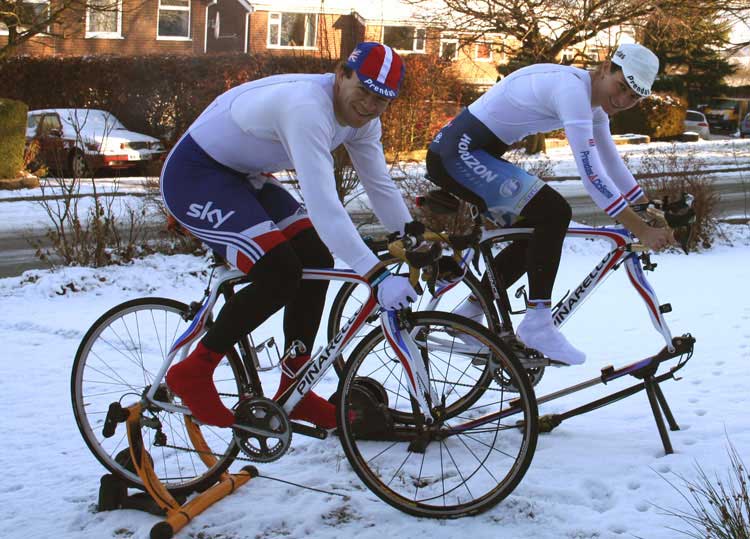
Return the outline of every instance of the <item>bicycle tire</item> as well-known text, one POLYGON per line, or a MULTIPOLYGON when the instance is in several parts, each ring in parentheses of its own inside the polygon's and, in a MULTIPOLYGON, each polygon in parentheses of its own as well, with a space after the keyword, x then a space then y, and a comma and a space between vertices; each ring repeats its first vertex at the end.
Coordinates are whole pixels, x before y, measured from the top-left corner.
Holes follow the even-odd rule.
MULTIPOLYGON (((394 373, 388 369, 391 358, 381 352, 374 331, 362 340, 349 359, 339 383, 338 392, 342 397, 337 406, 340 439, 346 456, 358 476, 380 499, 403 512, 419 517, 436 518, 458 518, 483 512, 497 504, 514 490, 525 474, 533 458, 538 436, 538 411, 534 391, 524 369, 507 346, 485 328, 470 320, 446 313, 423 311, 409 314, 409 324, 425 332, 467 332, 488 348, 492 358, 493 374, 501 373, 518 385, 518 393, 511 393, 493 376, 489 387, 472 407, 454 415, 445 413, 439 421, 438 430, 454 428, 453 434, 442 439, 438 436, 425 442, 409 424, 400 425, 390 413, 390 430, 374 435, 357 433, 356 410, 353 405, 355 381, 364 377, 377 380, 389 391, 389 409, 399 407, 392 394, 396 382, 388 382, 394 373), (511 421, 503 424, 504 414, 496 413, 498 421, 475 426, 466 422, 488 412, 508 411, 508 406, 519 411, 509 416, 511 421), (507 470, 498 479, 492 471, 507 465, 507 470), (457 423, 463 423, 465 432, 458 432, 457 423), (473 462, 476 467, 470 473, 466 473, 473 462)), ((433 379, 433 367, 440 364, 434 353, 429 350, 422 355, 429 359, 430 382, 440 402, 461 383, 444 383, 441 390, 433 379)), ((413 415, 412 425, 419 423, 413 415)), ((414 405, 408 399, 414 415, 414 405)))
MULTIPOLYGON (((189 324, 183 316, 190 309, 183 303, 165 298, 155 297, 131 300, 114 307, 97 319, 85 335, 77 351, 71 374, 71 398, 77 426, 90 450, 104 467, 134 488, 144 488, 129 459, 126 431, 121 425, 112 437, 104 438, 102 428, 108 405, 118 400, 126 407, 142 397, 174 340, 189 324)), ((213 453, 218 453, 216 463, 208 469, 196 453, 157 445, 149 434, 165 433, 167 444, 192 448, 185 429, 183 416, 151 406, 147 413, 155 419, 151 426, 141 425, 144 445, 152 456, 155 472, 173 495, 186 495, 209 488, 230 465, 239 451, 230 430, 206 426, 200 428, 213 453)), ((222 361, 214 375, 220 391, 231 387, 238 396, 244 379, 244 370, 237 354, 233 349, 222 361)))

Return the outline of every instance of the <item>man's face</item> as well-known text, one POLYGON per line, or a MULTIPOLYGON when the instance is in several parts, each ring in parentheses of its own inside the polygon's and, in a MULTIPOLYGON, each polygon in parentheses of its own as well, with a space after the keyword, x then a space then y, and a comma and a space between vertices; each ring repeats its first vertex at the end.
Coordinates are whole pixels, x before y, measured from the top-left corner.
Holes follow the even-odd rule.
POLYGON ((334 109, 337 121, 342 125, 358 128, 363 126, 368 122, 380 116, 388 106, 390 100, 367 89, 354 73, 348 78, 340 68, 336 73, 336 81, 334 89, 334 109))
POLYGON ((608 115, 613 115, 617 113, 631 108, 639 102, 642 97, 633 90, 627 83, 621 70, 611 73, 608 64, 603 66, 602 73, 596 79, 596 84, 593 92, 595 101, 599 104, 608 115))

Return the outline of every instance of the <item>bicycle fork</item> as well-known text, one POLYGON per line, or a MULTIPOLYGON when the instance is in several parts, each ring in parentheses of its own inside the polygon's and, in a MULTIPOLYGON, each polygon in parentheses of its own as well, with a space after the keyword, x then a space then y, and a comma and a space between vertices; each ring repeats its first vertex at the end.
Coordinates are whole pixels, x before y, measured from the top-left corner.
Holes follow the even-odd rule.
POLYGON ((433 424, 435 419, 431 411, 436 398, 429 381, 429 376, 425 362, 421 360, 421 352, 401 320, 399 311, 384 311, 380 316, 384 334, 390 345, 396 354, 406 372, 409 384, 408 388, 411 395, 417 402, 422 410, 427 424, 433 424))

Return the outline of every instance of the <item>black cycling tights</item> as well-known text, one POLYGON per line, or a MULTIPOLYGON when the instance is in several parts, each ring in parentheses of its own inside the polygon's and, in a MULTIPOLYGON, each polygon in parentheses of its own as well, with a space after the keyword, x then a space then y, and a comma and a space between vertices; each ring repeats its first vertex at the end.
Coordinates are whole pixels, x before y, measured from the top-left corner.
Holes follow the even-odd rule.
POLYGON ((242 337, 256 328, 282 307, 286 306, 284 320, 285 350, 295 338, 301 340, 310 352, 320 324, 329 281, 301 280, 302 268, 327 268, 333 266, 333 258, 314 229, 310 228, 300 233, 290 240, 277 246, 263 256, 249 272, 252 282, 233 296, 225 305, 202 341, 205 346, 217 352, 226 352, 242 337))
MULTIPOLYGON (((530 299, 550 299, 560 260, 563 242, 572 215, 570 204, 556 191, 546 184, 521 211, 522 220, 513 226, 520 227, 534 227, 534 231, 530 240, 516 240, 500 252, 494 259, 494 268, 501 276, 505 287, 509 287, 526 272, 528 275, 530 299)), ((482 283, 488 288, 489 282, 486 275, 482 283)))

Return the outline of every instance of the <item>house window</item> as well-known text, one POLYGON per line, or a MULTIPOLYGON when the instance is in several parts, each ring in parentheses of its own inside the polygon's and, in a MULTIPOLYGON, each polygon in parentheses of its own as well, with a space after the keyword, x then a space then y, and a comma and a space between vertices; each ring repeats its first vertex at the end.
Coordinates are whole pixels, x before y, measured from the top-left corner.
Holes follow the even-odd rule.
POLYGON ((86 22, 86 37, 121 37, 121 17, 122 11, 121 0, 88 0, 88 4, 86 22))
MULTIPOLYGON (((16 8, 16 12, 19 18, 18 32, 22 32, 27 28, 40 22, 43 22, 49 18, 49 0, 22 0, 16 8)), ((4 35, 8 33, 8 28, 4 23, 0 22, 0 34, 4 35)), ((49 25, 43 30, 49 33, 49 25)))
POLYGON ((492 61, 492 47, 490 43, 484 42, 479 42, 475 44, 475 51, 474 58, 478 61, 492 61))
POLYGON ((175 40, 190 39, 190 0, 159 0, 157 38, 175 40))
POLYGON ((457 59, 459 46, 458 39, 452 36, 441 37, 440 46, 440 58, 447 61, 453 61, 457 59))
POLYGON ((418 28, 411 26, 385 26, 383 29, 383 37, 382 41, 394 49, 406 52, 425 52, 426 30, 422 28, 418 28))
POLYGON ((317 14, 294 13, 269 13, 268 34, 267 46, 272 47, 292 47, 315 48, 316 44, 317 22, 318 17, 317 14))

